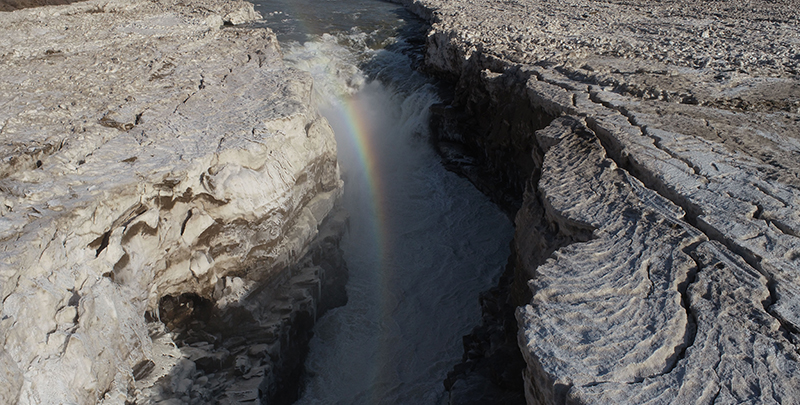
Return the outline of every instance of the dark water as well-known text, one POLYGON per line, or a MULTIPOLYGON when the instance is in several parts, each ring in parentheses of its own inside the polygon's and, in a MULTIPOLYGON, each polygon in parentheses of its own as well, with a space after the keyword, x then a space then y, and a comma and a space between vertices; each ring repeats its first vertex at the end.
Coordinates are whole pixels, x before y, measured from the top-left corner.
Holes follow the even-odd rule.
POLYGON ((420 39, 413 36, 424 26, 398 5, 374 0, 270 0, 256 3, 268 26, 277 32, 288 63, 311 73, 315 80, 316 102, 336 133, 342 177, 345 181, 344 204, 351 216, 349 230, 341 244, 350 272, 348 305, 329 312, 318 322, 306 366, 308 376, 300 404, 435 404, 445 400, 443 381, 448 371, 462 358, 461 337, 479 322, 478 293, 495 285, 507 258, 513 228, 504 214, 465 180, 443 169, 427 140, 428 107, 439 101, 436 84, 412 68, 420 59, 420 39))
POLYGON ((397 20, 412 21, 418 25, 422 24, 407 11, 398 5, 382 1, 368 0, 264 0, 255 2, 257 11, 261 13, 265 25, 275 31, 280 42, 287 43, 294 41, 301 43, 318 38, 324 34, 337 35, 358 32, 368 33, 374 43, 370 45, 376 49, 387 45, 379 42, 396 35, 403 23, 397 20))

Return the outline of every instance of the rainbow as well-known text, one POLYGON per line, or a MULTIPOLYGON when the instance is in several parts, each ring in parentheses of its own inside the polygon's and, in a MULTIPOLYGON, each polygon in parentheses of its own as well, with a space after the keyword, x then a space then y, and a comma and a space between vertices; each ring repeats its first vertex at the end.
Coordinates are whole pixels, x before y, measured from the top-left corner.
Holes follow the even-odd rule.
POLYGON ((340 116, 345 126, 345 132, 338 135, 349 137, 348 142, 354 146, 358 163, 358 172, 362 173, 365 178, 368 189, 369 212, 359 213, 359 215, 366 215, 373 223, 374 239, 377 243, 376 258, 381 259, 386 251, 387 235, 386 230, 385 195, 378 161, 381 153, 373 139, 374 127, 367 109, 366 101, 358 97, 347 97, 338 105, 333 108, 340 116))
POLYGON ((373 342, 377 349, 375 361, 367 366, 372 368, 368 378, 374 378, 373 385, 366 394, 372 397, 372 403, 380 403, 383 388, 394 380, 391 370, 381 370, 378 365, 389 363, 381 356, 387 356, 393 351, 387 346, 392 344, 388 339, 385 321, 392 319, 392 312, 397 304, 397 298, 390 287, 392 268, 391 251, 392 241, 387 214, 388 192, 384 180, 388 173, 382 171, 381 156, 387 153, 375 137, 378 133, 376 125, 374 100, 361 94, 342 99, 327 112, 334 115, 328 119, 340 124, 337 128, 337 137, 343 147, 352 149, 354 156, 349 156, 351 169, 357 172, 352 174, 364 178, 352 177, 345 188, 359 182, 367 187, 360 203, 362 208, 361 212, 351 212, 351 216, 357 214, 365 227, 350 231, 365 232, 357 238, 363 241, 368 240, 372 242, 369 246, 372 251, 369 263, 373 267, 367 270, 373 272, 379 297, 377 312, 379 319, 368 320, 378 322, 373 342))
MULTIPOLYGON (((370 337, 366 351, 375 350, 369 364, 364 364, 368 373, 363 376, 371 382, 370 388, 359 396, 363 399, 369 398, 369 403, 382 403, 388 386, 394 386, 397 382, 392 370, 382 370, 380 365, 391 363, 385 358, 394 352, 391 347, 392 314, 400 298, 390 285, 393 271, 392 246, 394 242, 390 230, 390 223, 387 213, 391 196, 385 180, 390 173, 385 171, 386 160, 381 157, 391 152, 377 136, 384 135, 384 130, 379 128, 379 112, 369 94, 362 93, 342 97, 337 101, 320 108, 335 131, 340 154, 339 159, 348 170, 345 174, 345 190, 349 187, 361 188, 351 216, 358 216, 358 220, 352 217, 350 231, 357 240, 364 243, 363 250, 369 255, 362 258, 367 267, 360 270, 368 272, 377 296, 368 303, 374 310, 365 321, 376 326, 375 335, 370 337), (378 319, 372 319, 376 314, 378 319)), ((302 18, 309 13, 301 9, 307 2, 290 0, 283 5, 290 16, 297 16, 298 27, 306 32, 314 32, 312 18, 302 18)))

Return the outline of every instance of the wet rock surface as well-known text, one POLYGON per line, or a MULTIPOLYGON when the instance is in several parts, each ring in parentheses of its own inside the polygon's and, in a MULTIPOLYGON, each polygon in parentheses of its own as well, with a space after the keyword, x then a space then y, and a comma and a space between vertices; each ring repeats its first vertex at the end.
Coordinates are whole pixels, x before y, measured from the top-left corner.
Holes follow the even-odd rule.
MULTIPOLYGON (((798 398, 800 275, 800 183, 800 101, 798 12, 791 2, 575 1, 423 1, 405 3, 433 23, 427 44, 426 67, 455 83, 455 94, 449 106, 440 106, 438 126, 448 162, 483 187, 518 198, 515 273, 506 301, 517 307, 518 343, 526 364, 523 380, 527 403, 796 403, 798 398)), ((452 403, 465 403, 463 386, 477 386, 485 369, 463 374, 463 385, 448 379, 452 403)))
POLYGON ((342 281, 329 260, 313 256, 336 249, 330 231, 320 231, 320 225, 333 209, 342 192, 332 130, 311 105, 311 77, 285 66, 273 32, 235 27, 258 17, 248 2, 210 0, 193 2, 96 1, 1 12, 0 79, 0 288, 2 295, 0 330, 0 360, 4 382, 0 386, 0 403, 125 403, 136 398, 174 403, 197 402, 211 393, 246 402, 282 389, 280 371, 297 362, 309 328, 323 308, 341 303, 342 297, 318 291, 342 281))

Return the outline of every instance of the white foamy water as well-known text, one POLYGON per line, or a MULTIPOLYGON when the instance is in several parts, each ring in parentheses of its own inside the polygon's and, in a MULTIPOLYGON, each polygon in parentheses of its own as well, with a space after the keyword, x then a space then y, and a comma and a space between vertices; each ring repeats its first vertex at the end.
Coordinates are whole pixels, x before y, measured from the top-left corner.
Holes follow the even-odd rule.
MULTIPOLYGON (((444 170, 427 140, 428 107, 439 101, 432 83, 411 69, 411 60, 402 53, 409 48, 401 39, 387 50, 372 50, 367 44, 376 43, 359 29, 343 33, 317 36, 301 45, 297 42, 283 44, 287 61, 314 76, 319 106, 336 133, 340 163, 345 184, 344 204, 350 215, 350 227, 341 244, 350 273, 347 305, 327 312, 318 322, 306 366, 308 377, 299 404, 436 404, 444 399, 443 379, 462 356, 462 336, 479 323, 478 293, 495 285, 508 257, 513 228, 504 214, 466 180, 444 170), (355 67, 359 62, 369 74, 355 67), (370 81, 365 76, 382 78, 370 81)), ((386 19, 397 21, 398 16, 389 12, 386 19)))

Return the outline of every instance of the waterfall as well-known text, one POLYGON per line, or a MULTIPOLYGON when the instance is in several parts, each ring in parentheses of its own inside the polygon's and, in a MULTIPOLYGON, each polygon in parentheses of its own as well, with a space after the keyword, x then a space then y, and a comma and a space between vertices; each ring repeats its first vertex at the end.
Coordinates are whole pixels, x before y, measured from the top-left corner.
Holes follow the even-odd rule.
MULTIPOLYGON (((306 366, 305 388, 299 404, 430 404, 443 402, 445 375, 462 357, 461 338, 480 322, 478 294, 495 284, 507 260, 513 228, 506 216, 467 181, 443 169, 428 140, 428 108, 440 100, 435 82, 412 69, 415 46, 399 33, 408 17, 389 4, 374 0, 383 15, 371 14, 367 25, 310 36, 301 44, 291 23, 292 10, 268 9, 277 5, 262 3, 262 11, 285 17, 276 20, 292 34, 282 45, 288 63, 314 76, 316 103, 336 133, 339 160, 345 187, 343 203, 350 216, 349 230, 341 244, 350 273, 347 305, 330 311, 318 321, 306 366)), ((336 9, 365 7, 363 1, 350 0, 335 3, 336 9)), ((334 7, 332 2, 320 1, 318 7, 334 7)), ((331 18, 319 10, 317 19, 331 18)), ((331 26, 316 20, 315 26, 331 26)))

